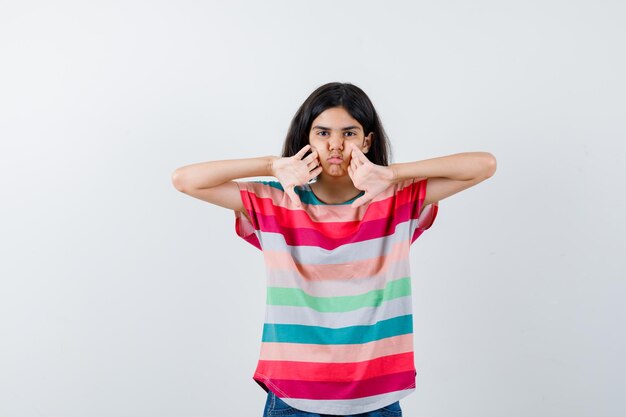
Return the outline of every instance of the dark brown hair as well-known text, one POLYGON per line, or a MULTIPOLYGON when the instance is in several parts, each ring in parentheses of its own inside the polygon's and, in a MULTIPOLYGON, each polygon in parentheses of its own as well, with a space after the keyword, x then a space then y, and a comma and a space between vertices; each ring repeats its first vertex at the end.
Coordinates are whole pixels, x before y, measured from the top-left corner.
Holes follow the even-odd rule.
POLYGON ((350 83, 331 82, 318 87, 304 102, 293 117, 283 146, 282 157, 291 157, 309 143, 309 135, 312 122, 324 111, 329 108, 338 107, 344 108, 363 127, 365 136, 373 132, 372 142, 369 150, 365 155, 372 163, 383 166, 388 166, 391 159, 391 150, 389 142, 378 115, 369 97, 358 87, 350 83))

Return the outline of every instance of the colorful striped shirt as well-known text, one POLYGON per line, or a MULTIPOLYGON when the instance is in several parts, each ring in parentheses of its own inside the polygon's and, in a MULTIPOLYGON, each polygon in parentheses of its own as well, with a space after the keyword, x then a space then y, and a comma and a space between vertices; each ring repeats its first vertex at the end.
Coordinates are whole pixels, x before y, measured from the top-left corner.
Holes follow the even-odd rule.
POLYGON ((415 390, 416 372, 414 364, 412 304, 409 247, 434 222, 438 209, 438 202, 424 206, 427 179, 408 179, 391 186, 368 203, 356 208, 349 206, 357 197, 342 204, 326 204, 319 200, 307 184, 294 188, 302 203, 301 207, 295 206, 278 181, 257 181, 237 182, 244 207, 250 215, 250 220, 241 211, 235 211, 236 234, 262 251, 266 267, 266 309, 259 360, 253 379, 266 391, 270 390, 291 407, 313 413, 343 415, 363 413, 384 407, 405 397, 415 390))

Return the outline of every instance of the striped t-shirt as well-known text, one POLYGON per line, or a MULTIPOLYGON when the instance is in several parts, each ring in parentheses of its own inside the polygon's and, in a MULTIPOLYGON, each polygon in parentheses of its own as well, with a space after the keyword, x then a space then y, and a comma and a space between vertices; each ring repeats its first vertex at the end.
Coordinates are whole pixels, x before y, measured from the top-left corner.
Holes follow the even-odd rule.
POLYGON ((342 204, 326 204, 318 199, 307 184, 294 188, 302 203, 301 208, 295 206, 278 181, 257 181, 237 182, 243 203, 250 216, 250 221, 241 211, 235 211, 235 228, 238 235, 263 252, 267 278, 266 309, 259 360, 253 379, 266 391, 270 390, 291 407, 313 413, 343 415, 363 413, 384 407, 405 397, 415 390, 416 370, 414 364, 411 282, 409 260, 409 246, 434 222, 438 209, 438 202, 424 207, 427 179, 408 179, 391 186, 368 203, 353 209, 350 204, 362 194, 342 204))

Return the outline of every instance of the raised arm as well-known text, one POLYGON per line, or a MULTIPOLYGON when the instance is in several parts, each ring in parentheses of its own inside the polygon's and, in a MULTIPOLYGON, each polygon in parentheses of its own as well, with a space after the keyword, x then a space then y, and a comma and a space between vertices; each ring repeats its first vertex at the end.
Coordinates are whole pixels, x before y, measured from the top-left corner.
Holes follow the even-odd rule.
POLYGON ((238 187, 234 179, 261 176, 272 176, 272 163, 278 157, 272 156, 266 156, 253 158, 211 161, 193 164, 181 167, 175 170, 172 175, 172 183, 177 190, 204 201, 247 214, 243 205, 238 187))
POLYGON ((307 182, 321 172, 316 150, 304 158, 311 145, 306 145, 297 154, 290 157, 270 156, 240 159, 211 161, 184 166, 175 170, 172 175, 172 182, 175 188, 184 193, 207 202, 248 214, 243 205, 238 185, 233 179, 262 176, 274 176, 279 180, 288 195, 299 205, 300 201, 293 187, 307 182))
POLYGON ((350 205, 354 208, 373 200, 381 192, 393 184, 409 179, 426 179, 427 183, 424 205, 434 203, 479 183, 492 176, 496 169, 496 158, 488 152, 467 152, 429 159, 403 163, 397 163, 386 166, 377 165, 372 163, 355 144, 350 144, 351 150, 351 159, 348 172, 356 188, 365 191, 363 195, 350 205))
POLYGON ((394 173, 394 181, 399 181, 410 178, 428 178, 425 200, 425 205, 436 202, 475 185, 489 178, 495 173, 497 164, 494 156, 487 152, 465 152, 434 158, 412 162, 391 164, 390 167, 394 173))

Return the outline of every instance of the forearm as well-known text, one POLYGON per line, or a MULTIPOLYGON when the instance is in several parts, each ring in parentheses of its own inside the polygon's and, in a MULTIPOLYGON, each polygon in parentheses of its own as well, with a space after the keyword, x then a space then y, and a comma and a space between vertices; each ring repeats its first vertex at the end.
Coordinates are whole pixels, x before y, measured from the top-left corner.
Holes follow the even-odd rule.
POLYGON ((234 179, 261 176, 272 176, 272 161, 278 157, 272 156, 266 156, 252 158, 212 161, 193 164, 176 169, 172 175, 172 180, 177 189, 197 189, 210 188, 227 182, 234 179))
POLYGON ((495 172, 496 162, 495 158, 491 153, 485 152, 464 152, 441 157, 412 162, 391 164, 390 167, 394 174, 393 181, 396 182, 411 178, 419 178, 442 177, 458 180, 473 180, 479 178, 486 178, 490 176, 495 172))

